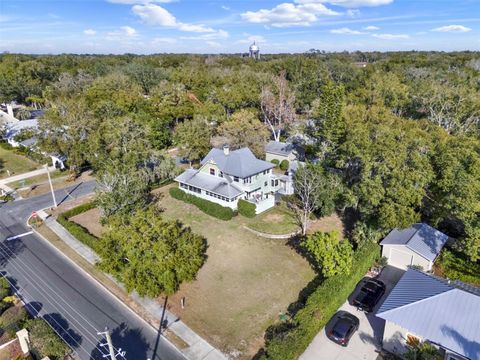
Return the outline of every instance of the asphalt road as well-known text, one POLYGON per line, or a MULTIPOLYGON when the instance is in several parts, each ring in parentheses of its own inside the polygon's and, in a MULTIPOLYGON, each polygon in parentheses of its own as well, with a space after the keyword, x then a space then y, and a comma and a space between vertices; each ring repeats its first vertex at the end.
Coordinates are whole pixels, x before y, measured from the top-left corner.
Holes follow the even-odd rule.
MULTIPOLYGON (((20 200, 0 205, 0 270, 16 288, 18 293, 27 304, 30 311, 46 319, 71 346, 75 351, 80 359, 104 359, 103 355, 108 353, 107 349, 99 344, 105 343, 102 336, 96 334, 108 327, 111 331, 113 343, 117 351, 126 351, 125 356, 117 355, 115 359, 154 359, 171 360, 184 359, 183 355, 164 338, 158 336, 158 332, 129 310, 102 287, 43 240, 31 233, 14 240, 5 239, 30 232, 25 222, 32 212, 52 205, 51 193, 32 198, 20 200)), ((56 191, 58 203, 93 192, 95 185, 94 181, 56 191)))

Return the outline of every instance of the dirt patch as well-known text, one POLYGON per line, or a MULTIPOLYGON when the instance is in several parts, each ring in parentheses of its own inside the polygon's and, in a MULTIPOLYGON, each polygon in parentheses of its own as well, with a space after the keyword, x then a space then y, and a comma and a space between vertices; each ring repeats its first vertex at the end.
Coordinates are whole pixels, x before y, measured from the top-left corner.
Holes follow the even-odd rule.
POLYGON ((99 209, 96 208, 89 210, 82 213, 74 216, 68 219, 82 226, 88 230, 91 234, 97 237, 101 237, 102 233, 104 229, 100 222, 101 215, 99 209))
POLYGON ((344 236, 344 226, 340 217, 336 214, 332 214, 332 215, 311 221, 308 231, 309 234, 319 231, 324 232, 337 231, 342 239, 344 236))
POLYGON ((284 217, 280 214, 267 214, 269 215, 265 216, 264 221, 273 223, 277 222, 282 221, 284 217))

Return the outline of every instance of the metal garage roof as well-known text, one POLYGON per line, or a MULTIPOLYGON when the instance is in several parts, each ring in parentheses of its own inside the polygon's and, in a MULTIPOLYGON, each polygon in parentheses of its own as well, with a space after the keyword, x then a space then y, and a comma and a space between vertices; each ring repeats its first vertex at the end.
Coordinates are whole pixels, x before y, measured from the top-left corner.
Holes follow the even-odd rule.
POLYGON ((416 223, 412 227, 402 230, 394 229, 382 240, 381 245, 404 245, 432 262, 439 254, 448 239, 448 236, 428 225, 424 223, 416 223))
POLYGON ((477 287, 472 289, 475 291, 469 291, 470 286, 457 282, 450 282, 410 268, 404 275, 389 295, 378 311, 377 316, 400 326, 415 334, 425 338, 434 343, 471 359, 480 359, 480 298, 477 287))

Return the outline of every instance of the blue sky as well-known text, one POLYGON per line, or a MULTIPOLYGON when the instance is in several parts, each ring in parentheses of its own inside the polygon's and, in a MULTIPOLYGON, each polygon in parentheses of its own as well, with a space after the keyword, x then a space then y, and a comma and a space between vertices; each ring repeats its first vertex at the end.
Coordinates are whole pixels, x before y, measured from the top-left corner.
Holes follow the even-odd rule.
POLYGON ((127 52, 143 54, 171 52, 218 53, 243 52, 255 39, 264 53, 301 52, 314 48, 328 51, 409 50, 480 50, 480 0, 285 0, 281 1, 237 0, 233 1, 197 0, 0 0, 0 51, 32 53, 123 53, 127 52))

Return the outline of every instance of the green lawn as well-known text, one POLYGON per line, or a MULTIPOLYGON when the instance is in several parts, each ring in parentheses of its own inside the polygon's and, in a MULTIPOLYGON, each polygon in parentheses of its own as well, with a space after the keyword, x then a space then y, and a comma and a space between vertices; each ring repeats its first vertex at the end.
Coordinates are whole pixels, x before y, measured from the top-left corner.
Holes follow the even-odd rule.
POLYGON ((0 179, 3 178, 8 177, 8 169, 10 172, 10 176, 16 175, 35 170, 43 166, 19 154, 15 154, 13 150, 8 150, 0 147, 0 179))
POLYGON ((257 231, 269 234, 289 234, 299 230, 299 226, 292 211, 286 207, 286 206, 283 202, 282 204, 256 216, 255 218, 245 220, 248 227, 257 231))
POLYGON ((451 250, 444 249, 441 254, 440 258, 435 262, 434 269, 434 273, 453 280, 459 280, 476 286, 480 286, 480 264, 472 262, 462 254, 451 250))

